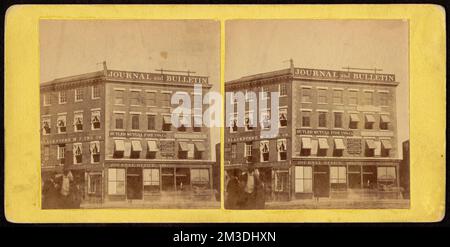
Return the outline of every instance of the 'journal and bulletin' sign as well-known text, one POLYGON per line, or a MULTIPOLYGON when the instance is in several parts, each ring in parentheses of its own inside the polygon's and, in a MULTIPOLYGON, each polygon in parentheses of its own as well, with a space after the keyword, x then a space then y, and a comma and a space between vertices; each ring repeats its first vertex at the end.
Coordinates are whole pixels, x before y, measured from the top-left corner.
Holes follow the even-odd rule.
POLYGON ((143 81, 150 81, 176 83, 197 84, 201 84, 208 85, 208 77, 200 76, 190 76, 184 75, 164 74, 152 73, 138 72, 122 71, 112 70, 107 70, 107 78, 122 79, 126 80, 143 81))
POLYGON ((362 81, 385 82, 395 82, 395 75, 391 74, 367 73, 356 72, 344 71, 324 70, 301 68, 294 68, 294 78, 308 78, 328 80, 339 80, 362 81))

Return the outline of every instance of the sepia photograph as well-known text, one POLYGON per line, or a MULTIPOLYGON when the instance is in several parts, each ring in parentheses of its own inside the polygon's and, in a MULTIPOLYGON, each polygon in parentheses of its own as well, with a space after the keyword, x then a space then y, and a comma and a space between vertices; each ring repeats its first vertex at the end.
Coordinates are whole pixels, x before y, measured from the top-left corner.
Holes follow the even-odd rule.
POLYGON ((224 154, 225 166, 225 209, 311 209, 332 208, 351 209, 366 208, 385 209, 410 207, 409 145, 409 24, 407 20, 228 20, 225 25, 226 41, 225 77, 226 107, 224 154))
POLYGON ((211 108, 218 108, 220 113, 220 102, 213 102, 220 93, 220 23, 216 21, 197 20, 41 20, 39 24, 40 50, 41 179, 42 193, 41 201, 43 209, 106 208, 157 208, 161 209, 180 208, 220 208, 220 126, 211 124, 211 108))

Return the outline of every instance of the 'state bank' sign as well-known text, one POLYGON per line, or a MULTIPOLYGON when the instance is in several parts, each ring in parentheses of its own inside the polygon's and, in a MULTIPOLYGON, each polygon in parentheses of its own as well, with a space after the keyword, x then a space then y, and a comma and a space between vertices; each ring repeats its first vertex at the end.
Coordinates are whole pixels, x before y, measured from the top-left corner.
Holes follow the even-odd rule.
POLYGON ((344 71, 321 70, 301 68, 294 68, 294 78, 311 78, 327 80, 339 80, 362 81, 385 82, 395 82, 395 75, 391 74, 366 73, 344 71))
POLYGON ((176 83, 197 84, 208 84, 208 77, 198 76, 175 75, 171 74, 146 73, 142 72, 118 71, 116 70, 107 70, 107 78, 122 79, 126 80, 143 81, 148 81, 176 83))

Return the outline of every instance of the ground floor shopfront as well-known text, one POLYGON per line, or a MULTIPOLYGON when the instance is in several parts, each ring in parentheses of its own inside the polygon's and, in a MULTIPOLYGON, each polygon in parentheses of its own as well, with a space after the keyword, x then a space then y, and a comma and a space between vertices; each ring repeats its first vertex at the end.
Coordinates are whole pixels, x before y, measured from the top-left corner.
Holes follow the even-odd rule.
MULTIPOLYGON (((258 163, 250 165, 257 168, 260 174, 261 181, 265 183, 266 197, 266 201, 283 201, 320 198, 360 200, 401 199, 401 192, 404 188, 399 188, 399 160, 388 159, 378 160, 344 160, 340 161, 320 159, 299 159, 271 164, 258 163)), ((230 174, 237 171, 241 172, 247 168, 248 164, 240 165, 226 166, 227 173, 230 174)))
POLYGON ((156 163, 127 163, 111 161, 106 163, 104 171, 104 189, 105 193, 104 197, 106 202, 111 201, 131 201, 129 200, 165 201, 178 200, 176 201, 203 200, 214 200, 214 192, 212 188, 213 173, 212 175, 213 162, 198 162, 156 163))

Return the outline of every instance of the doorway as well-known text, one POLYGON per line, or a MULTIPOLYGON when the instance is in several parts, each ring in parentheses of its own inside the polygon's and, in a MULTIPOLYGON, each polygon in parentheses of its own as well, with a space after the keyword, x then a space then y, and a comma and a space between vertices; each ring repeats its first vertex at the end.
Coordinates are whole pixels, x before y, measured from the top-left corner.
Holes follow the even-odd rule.
POLYGON ((314 175, 313 182, 313 187, 314 197, 329 197, 330 191, 330 171, 329 166, 323 165, 316 165, 318 166, 314 166, 314 172, 313 170, 314 175))
POLYGON ((143 195, 143 181, 142 168, 128 168, 127 171, 127 199, 142 199, 143 195))
POLYGON ((350 189, 361 189, 361 166, 353 165, 349 165, 348 168, 348 185, 350 189))
POLYGON ((175 168, 162 168, 161 171, 161 179, 162 179, 161 183, 162 187, 162 191, 174 191, 175 189, 174 169, 175 168))

